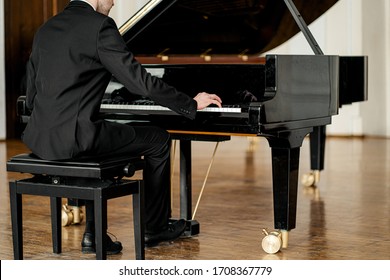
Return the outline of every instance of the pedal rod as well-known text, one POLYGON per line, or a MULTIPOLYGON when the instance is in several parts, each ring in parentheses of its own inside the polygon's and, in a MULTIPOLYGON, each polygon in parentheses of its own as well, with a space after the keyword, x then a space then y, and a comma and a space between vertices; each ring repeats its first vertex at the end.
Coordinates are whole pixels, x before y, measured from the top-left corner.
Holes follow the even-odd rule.
POLYGON ((217 142, 211 159, 209 165, 204 181, 198 198, 194 211, 192 216, 192 220, 196 219, 195 218, 196 213, 200 202, 200 200, 203 194, 203 192, 205 188, 207 180, 208 179, 211 168, 212 167, 216 152, 218 148, 219 142, 217 142))

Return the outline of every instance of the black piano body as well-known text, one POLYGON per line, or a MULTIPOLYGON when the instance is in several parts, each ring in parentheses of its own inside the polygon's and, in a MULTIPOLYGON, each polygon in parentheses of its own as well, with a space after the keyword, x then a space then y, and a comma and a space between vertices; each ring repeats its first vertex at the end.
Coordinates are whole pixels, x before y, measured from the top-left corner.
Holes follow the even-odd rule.
MULTIPOLYGON (((325 138, 325 128, 342 105, 367 100, 367 58, 363 56, 349 57, 323 55, 303 20, 303 15, 310 24, 338 0, 317 1, 294 1, 303 14, 299 15, 292 0, 268 0, 254 1, 232 0, 219 1, 193 0, 151 0, 121 27, 120 31, 129 48, 148 71, 193 97, 197 92, 204 91, 218 94, 223 100, 224 108, 208 108, 198 113, 196 119, 191 121, 148 100, 133 97, 137 93, 130 93, 118 87, 114 92, 108 92, 101 105, 102 118, 118 121, 130 122, 134 125, 149 123, 160 126, 170 131, 175 139, 180 140, 181 158, 181 187, 181 218, 187 219, 189 224, 187 235, 199 234, 199 224, 192 220, 191 179, 191 141, 222 141, 230 139, 231 135, 265 136, 271 148, 272 158, 274 228, 287 233, 296 227, 296 217, 299 159, 300 148, 305 137, 311 134, 311 155, 312 169, 323 170, 325 138), (287 40, 300 31, 304 33, 315 54, 311 55, 260 55, 287 40), (118 90, 121 96, 118 102, 118 90)), ((21 97, 18 103, 18 111, 25 122, 28 118, 21 97)))

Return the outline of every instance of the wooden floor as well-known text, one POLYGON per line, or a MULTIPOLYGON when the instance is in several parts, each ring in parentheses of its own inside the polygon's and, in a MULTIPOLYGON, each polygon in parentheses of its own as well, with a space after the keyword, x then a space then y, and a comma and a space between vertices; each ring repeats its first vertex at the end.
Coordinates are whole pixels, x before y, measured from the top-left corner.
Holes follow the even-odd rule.
MULTIPOLYGON (((261 246, 263 228, 273 229, 273 211, 270 148, 264 138, 233 137, 231 141, 220 143, 214 161, 195 219, 199 221, 201 227, 199 236, 179 240, 175 242, 146 250, 146 259, 153 260, 159 259, 166 260, 186 259, 191 260, 248 260, 275 259, 298 260, 390 260, 390 139, 366 138, 328 138, 326 146, 326 163, 316 190, 300 186, 298 196, 297 227, 290 232, 289 246, 276 254, 271 255, 264 252, 261 246)), ((85 255, 80 252, 80 245, 84 224, 63 227, 63 254, 57 255, 51 252, 49 205, 48 198, 24 196, 24 259, 94 259, 95 255, 85 255)), ((22 177, 18 174, 6 172, 5 162, 12 156, 28 150, 18 141, 0 142, 0 260, 13 259, 8 187, 8 181, 22 177)), ((109 200, 109 231, 117 237, 124 245, 123 253, 108 258, 124 260, 134 259, 131 205, 131 197, 109 200)), ((195 205, 213 153, 214 143, 198 142, 193 144, 193 204, 195 205)), ((309 171, 309 146, 307 138, 301 150, 300 176, 309 171)), ((174 217, 178 217, 178 162, 175 160, 175 174, 172 188, 174 217)))

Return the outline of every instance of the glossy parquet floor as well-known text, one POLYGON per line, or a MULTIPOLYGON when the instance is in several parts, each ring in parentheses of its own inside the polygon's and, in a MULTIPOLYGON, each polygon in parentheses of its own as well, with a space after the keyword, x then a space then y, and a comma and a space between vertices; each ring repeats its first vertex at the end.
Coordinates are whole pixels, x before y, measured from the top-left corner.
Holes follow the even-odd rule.
MULTIPOLYGON (((279 259, 286 260, 390 260, 390 139, 374 138, 348 138, 328 137, 326 145, 326 156, 325 169, 322 173, 316 190, 306 188, 300 185, 298 194, 297 227, 290 232, 289 246, 276 254, 269 255, 262 250, 261 244, 263 228, 273 229, 273 211, 270 149, 266 140, 262 138, 233 137, 231 141, 220 143, 195 217, 200 223, 200 234, 191 238, 181 239, 172 243, 146 249, 146 260, 232 260, 236 259, 243 260, 279 259)), ((63 253, 59 255, 53 254, 51 250, 49 204, 48 198, 24 196, 24 259, 38 259, 42 260, 57 259, 94 259, 95 255, 85 255, 80 252, 80 242, 85 224, 63 227, 63 253)), ((16 140, 0 142, 0 260, 13 259, 9 204, 8 181, 28 175, 6 172, 6 161, 13 155, 27 151, 23 144, 16 140)), ((131 205, 131 197, 110 200, 108 205, 109 229, 125 246, 121 254, 108 258, 123 260, 134 259, 131 205)), ((205 177, 215 144, 208 142, 194 142, 193 147, 193 201, 194 207, 205 177)), ((178 185, 178 160, 174 164, 174 179, 172 189, 173 211, 174 217, 178 217, 179 198, 178 185)), ((300 176, 309 171, 309 139, 305 139, 301 152, 300 176)))

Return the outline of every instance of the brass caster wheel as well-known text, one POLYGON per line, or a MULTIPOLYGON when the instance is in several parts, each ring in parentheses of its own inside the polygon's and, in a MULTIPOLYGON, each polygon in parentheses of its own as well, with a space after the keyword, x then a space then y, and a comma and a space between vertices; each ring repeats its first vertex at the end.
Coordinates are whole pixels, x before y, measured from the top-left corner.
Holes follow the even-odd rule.
POLYGON ((274 231, 267 233, 269 232, 265 229, 263 229, 263 234, 264 232, 265 236, 262 241, 262 247, 265 252, 269 254, 274 254, 278 252, 281 249, 282 245, 282 237, 280 232, 278 231, 274 231))
POLYGON ((303 186, 308 187, 315 186, 318 184, 320 177, 320 171, 318 170, 314 170, 307 174, 304 174, 302 177, 301 182, 303 186))
POLYGON ((66 203, 62 208, 62 225, 63 227, 68 226, 72 224, 80 224, 82 221, 84 217, 83 210, 82 212, 81 207, 75 206, 68 206, 66 203))
POLYGON ((265 252, 269 254, 274 254, 280 251, 281 248, 287 248, 288 244, 288 231, 286 230, 277 230, 269 232, 265 229, 262 230, 265 236, 262 241, 262 247, 265 252))

